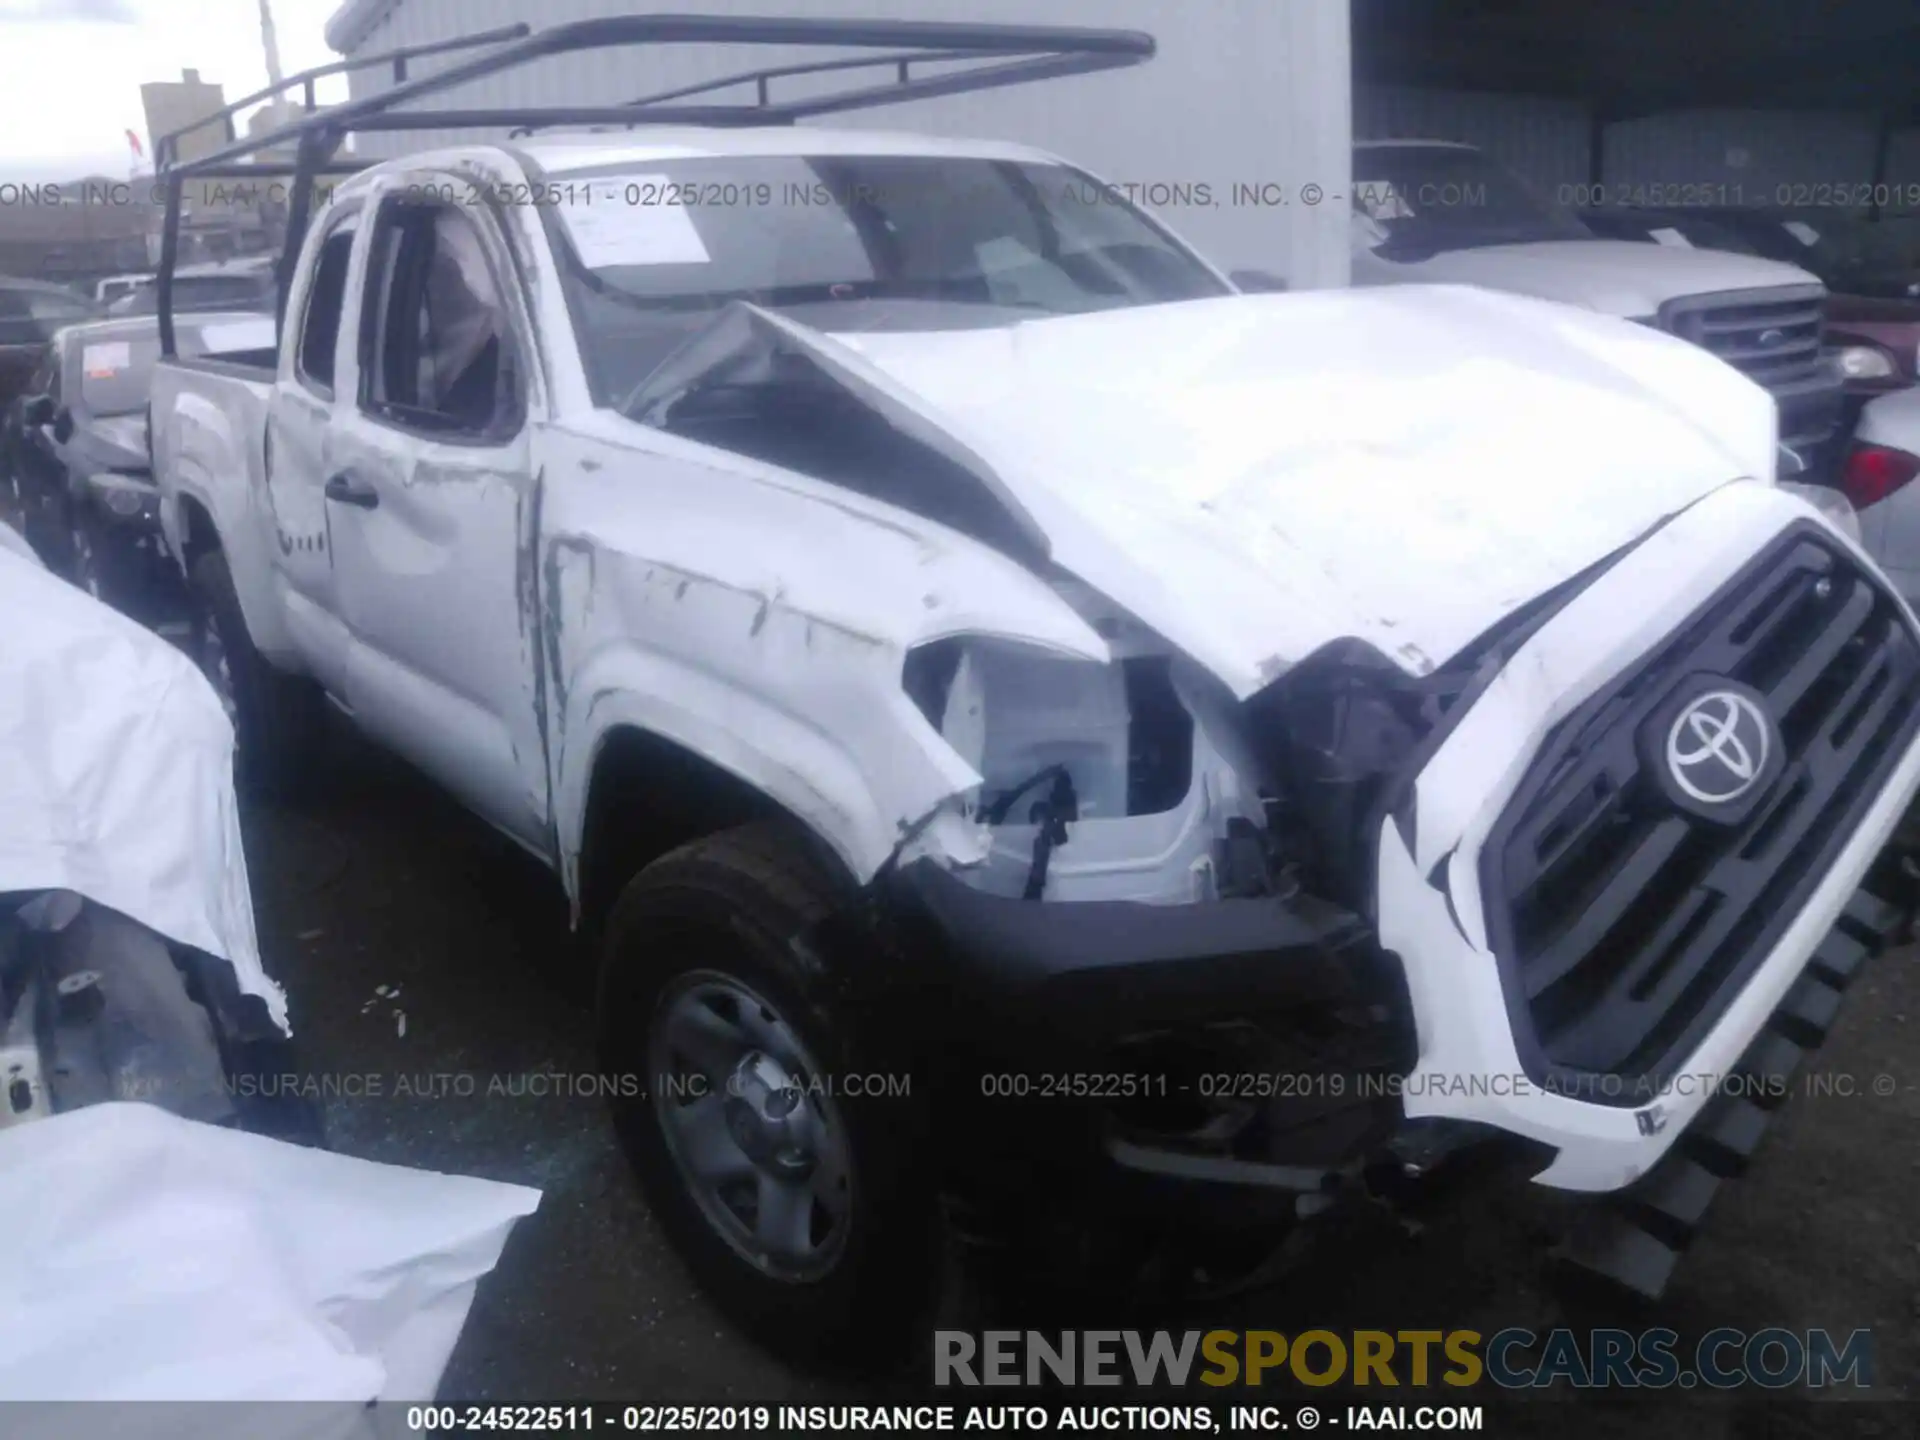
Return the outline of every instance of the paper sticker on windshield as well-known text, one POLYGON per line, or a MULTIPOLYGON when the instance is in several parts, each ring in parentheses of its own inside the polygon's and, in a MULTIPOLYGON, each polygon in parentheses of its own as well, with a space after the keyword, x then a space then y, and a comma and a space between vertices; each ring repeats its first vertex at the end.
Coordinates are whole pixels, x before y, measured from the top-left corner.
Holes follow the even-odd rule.
POLYGON ((711 260, 686 201, 692 194, 691 188, 659 175, 640 175, 567 186, 568 203, 557 207, 584 265, 589 269, 676 264, 705 264, 711 260))
POLYGON ((1681 231, 1666 226, 1650 229, 1649 235, 1657 244, 1682 248, 1693 248, 1692 243, 1681 231))
POLYGON ((1783 228, 1802 244, 1809 247, 1815 245, 1820 239, 1819 232, 1809 225, 1798 221, 1783 222, 1783 228))
POLYGON ((1356 208, 1367 217, 1381 222, 1410 218, 1414 212, 1392 184, 1381 182, 1360 182, 1355 189, 1356 208))
POLYGON ((207 354, 214 354, 271 349, 276 345, 275 324, 269 319, 262 318, 257 320, 244 320, 204 326, 199 331, 200 344, 207 354))
POLYGON ((101 379, 110 378, 129 367, 131 359, 131 345, 126 342, 105 342, 82 347, 82 366, 85 377, 91 379, 101 379))

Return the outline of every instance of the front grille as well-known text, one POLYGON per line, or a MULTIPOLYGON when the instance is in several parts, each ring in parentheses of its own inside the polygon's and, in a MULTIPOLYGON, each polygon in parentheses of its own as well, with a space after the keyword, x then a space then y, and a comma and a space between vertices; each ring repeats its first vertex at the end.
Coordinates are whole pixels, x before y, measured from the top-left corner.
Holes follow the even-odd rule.
POLYGON ((1660 329, 1705 348, 1771 390, 1793 386, 1820 373, 1825 294, 1822 286, 1812 285, 1691 296, 1668 302, 1659 311, 1660 329))
POLYGON ((1880 584, 1811 527, 1797 527, 1696 613, 1665 647, 1574 712, 1550 734, 1485 847, 1482 880, 1489 926, 1521 1059, 1537 1084, 1570 1088, 1599 1103, 1644 1104, 1696 1047, 1816 888, 1920 728, 1920 644, 1880 584), (1641 741, 1656 712, 1709 679, 1721 676, 1759 692, 1777 725, 1785 766, 1741 821, 1728 825, 1687 813, 1670 800, 1650 769, 1661 756, 1641 741))

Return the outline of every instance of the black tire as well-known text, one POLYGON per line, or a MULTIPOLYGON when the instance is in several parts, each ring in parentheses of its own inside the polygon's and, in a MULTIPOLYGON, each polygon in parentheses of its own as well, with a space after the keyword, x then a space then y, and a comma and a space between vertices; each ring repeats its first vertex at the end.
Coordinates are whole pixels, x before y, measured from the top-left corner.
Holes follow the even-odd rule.
POLYGON ((223 690, 237 734, 236 778, 243 789, 255 794, 280 798, 294 794, 311 774, 323 733, 322 697, 310 681, 277 673, 252 645, 224 553, 213 551, 200 556, 190 567, 195 656, 218 692, 223 690), (225 654, 225 679, 216 673, 221 654, 225 654))
POLYGON ((824 1076, 867 1075, 887 1070, 882 1046, 868 1043, 844 991, 845 976, 797 953, 788 939, 832 909, 842 889, 788 826, 759 822, 693 842, 653 862, 628 883, 612 909, 604 935, 598 1007, 601 1061, 608 1079, 631 1077, 644 1094, 611 1089, 615 1125, 651 1210, 708 1294, 733 1322, 779 1356, 809 1367, 847 1373, 893 1369, 925 1335, 919 1320, 931 1314, 941 1275, 940 1232, 919 1094, 835 1098, 840 1129, 848 1138, 850 1194, 845 1238, 830 1269, 816 1278, 778 1277, 754 1267, 706 1214, 671 1151, 652 1095, 658 1086, 649 1057, 649 1035, 663 1004, 691 972, 723 975, 762 996, 802 1043, 824 1076))

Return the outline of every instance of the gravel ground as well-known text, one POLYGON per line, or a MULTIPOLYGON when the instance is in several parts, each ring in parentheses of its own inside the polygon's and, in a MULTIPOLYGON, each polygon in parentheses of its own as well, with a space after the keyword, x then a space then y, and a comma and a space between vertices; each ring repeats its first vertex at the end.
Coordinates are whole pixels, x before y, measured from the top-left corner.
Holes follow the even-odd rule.
MULTIPOLYGON (((735 1335, 698 1293, 651 1221, 615 1147, 600 1099, 565 1094, 565 1078, 593 1072, 587 971, 570 942, 562 905, 533 865, 403 767, 340 735, 335 770, 317 801, 250 815, 248 844, 265 953, 288 987, 304 1064, 338 1091, 325 1102, 333 1144, 349 1154, 536 1185, 545 1195, 483 1287, 445 1383, 445 1396, 510 1402, 562 1398, 687 1402, 862 1399, 788 1371, 735 1335)), ((1868 1090, 1886 1074, 1894 1094, 1798 1094, 1775 1126, 1751 1176, 1728 1188, 1663 1304, 1641 1321, 1696 1335, 1719 1325, 1874 1332, 1875 1399, 1912 1397, 1920 1351, 1920 1248, 1914 1197, 1920 1186, 1920 981, 1908 950, 1881 957, 1859 980, 1817 1069, 1868 1090)), ((1557 1319, 1540 1282, 1537 1195, 1522 1188, 1447 1214, 1415 1236, 1371 1220, 1274 1289, 1189 1316, 1148 1317, 1148 1323, 1268 1329, 1543 1326, 1557 1319)), ((1678 1396, 1517 1401, 1482 1390, 1470 1397, 1501 1407, 1493 1433, 1700 1435, 1723 1433, 1726 1412, 1690 1410, 1678 1396)), ((1848 1419, 1893 1427, 1857 1433, 1920 1434, 1920 1409, 1844 1406, 1848 1419)), ((1810 1434, 1837 1434, 1842 1407, 1825 1403, 1810 1434)), ((997 1324, 1022 1324, 1017 1299, 987 1302, 997 1324)))

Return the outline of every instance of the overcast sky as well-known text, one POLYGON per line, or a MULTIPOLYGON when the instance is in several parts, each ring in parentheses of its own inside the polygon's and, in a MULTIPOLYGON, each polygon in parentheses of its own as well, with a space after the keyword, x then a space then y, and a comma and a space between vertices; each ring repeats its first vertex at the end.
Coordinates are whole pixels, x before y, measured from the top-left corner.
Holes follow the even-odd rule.
MULTIPOLYGON (((150 151, 139 94, 141 83, 178 78, 184 68, 197 68, 203 80, 222 84, 230 102, 267 84, 257 0, 0 0, 0 184, 71 180, 94 173, 126 178, 133 157, 123 132, 132 128, 150 151)), ((283 69, 288 74, 338 59, 325 45, 323 28, 342 0, 271 0, 283 69)), ((323 102, 345 98, 343 79, 320 91, 323 102)))

